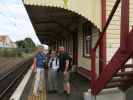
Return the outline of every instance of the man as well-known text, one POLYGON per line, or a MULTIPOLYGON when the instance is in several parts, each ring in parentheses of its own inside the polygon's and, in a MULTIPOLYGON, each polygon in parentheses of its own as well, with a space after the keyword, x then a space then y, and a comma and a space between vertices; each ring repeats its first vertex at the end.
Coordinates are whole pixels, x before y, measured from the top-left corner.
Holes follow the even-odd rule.
POLYGON ((36 97, 37 96, 39 95, 39 91, 41 91, 41 84, 43 80, 44 82, 44 69, 46 60, 46 56, 44 52, 44 47, 43 46, 39 46, 38 51, 34 59, 33 66, 34 71, 36 72, 35 81, 33 93, 36 97))
POLYGON ((66 95, 70 95, 70 90, 71 90, 70 86, 69 77, 69 58, 70 60, 68 53, 66 53, 63 46, 60 46, 59 49, 59 58, 60 66, 59 71, 61 74, 61 76, 63 76, 64 93, 65 92, 68 94, 66 95))

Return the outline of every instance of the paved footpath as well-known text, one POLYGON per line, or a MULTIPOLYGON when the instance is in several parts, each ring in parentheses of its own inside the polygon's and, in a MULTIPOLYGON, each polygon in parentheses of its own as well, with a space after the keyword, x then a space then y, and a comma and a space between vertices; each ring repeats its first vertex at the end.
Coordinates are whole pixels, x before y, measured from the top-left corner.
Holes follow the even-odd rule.
MULTIPOLYGON (((70 96, 66 96, 65 94, 58 92, 60 93, 50 93, 46 92, 46 87, 43 87, 43 91, 41 93, 38 97, 35 97, 33 94, 33 88, 35 75, 33 74, 32 74, 30 79, 24 90, 23 95, 22 95, 20 100, 83 100, 83 93, 89 88, 89 84, 90 82, 86 79, 75 73, 72 73, 71 76, 71 83, 72 91, 70 96)), ((59 84, 60 86, 62 85, 60 84, 59 84)))
MULTIPOLYGON (((71 83, 72 91, 70 96, 68 96, 64 94, 59 92, 60 93, 47 93, 47 100, 83 100, 83 93, 87 91, 89 87, 90 82, 86 79, 79 75, 75 73, 72 73, 71 76, 71 83)), ((61 84, 60 85, 61 87, 61 84)))
MULTIPOLYGON (((20 100, 46 100, 46 90, 44 86, 44 85, 42 85, 41 89, 42 89, 40 92, 39 96, 34 96, 33 94, 33 90, 34 84, 35 76, 33 73, 26 87, 25 88, 24 93, 23 91, 23 95, 22 95, 20 100)), ((45 82, 42 83, 44 84, 45 82)))

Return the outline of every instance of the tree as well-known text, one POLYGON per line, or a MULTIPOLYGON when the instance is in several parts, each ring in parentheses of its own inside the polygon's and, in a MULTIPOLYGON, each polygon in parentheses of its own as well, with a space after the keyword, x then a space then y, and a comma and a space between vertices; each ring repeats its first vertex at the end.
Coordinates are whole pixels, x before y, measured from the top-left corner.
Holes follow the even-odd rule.
POLYGON ((21 41, 16 41, 17 47, 20 48, 25 48, 25 44, 23 40, 19 40, 21 41))
POLYGON ((20 48, 35 48, 36 47, 35 44, 31 38, 25 38, 25 40, 16 41, 16 43, 19 49, 20 48))
POLYGON ((25 38, 24 43, 25 43, 25 47, 28 48, 35 48, 35 44, 31 38, 25 38))

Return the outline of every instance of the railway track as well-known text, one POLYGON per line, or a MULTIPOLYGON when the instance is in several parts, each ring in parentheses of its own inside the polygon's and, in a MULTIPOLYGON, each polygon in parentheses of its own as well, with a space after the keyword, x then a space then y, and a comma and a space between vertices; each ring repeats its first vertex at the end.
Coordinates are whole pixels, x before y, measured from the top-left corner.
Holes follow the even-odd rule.
POLYGON ((1 77, 0 78, 0 100, 9 100, 10 97, 19 84, 22 79, 30 67, 32 63, 32 59, 27 59, 29 60, 23 61, 23 62, 18 64, 17 67, 16 67, 12 70, 7 73, 1 77))

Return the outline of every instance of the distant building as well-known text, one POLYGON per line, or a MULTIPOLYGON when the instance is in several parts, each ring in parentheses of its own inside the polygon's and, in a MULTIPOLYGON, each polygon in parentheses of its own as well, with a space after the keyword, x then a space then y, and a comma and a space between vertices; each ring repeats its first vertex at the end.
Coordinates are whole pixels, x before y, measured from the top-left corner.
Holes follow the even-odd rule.
POLYGON ((16 48, 17 47, 15 43, 13 42, 12 41, 9 37, 10 36, 4 35, 0 35, 0 48, 16 48))

